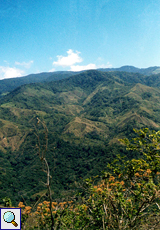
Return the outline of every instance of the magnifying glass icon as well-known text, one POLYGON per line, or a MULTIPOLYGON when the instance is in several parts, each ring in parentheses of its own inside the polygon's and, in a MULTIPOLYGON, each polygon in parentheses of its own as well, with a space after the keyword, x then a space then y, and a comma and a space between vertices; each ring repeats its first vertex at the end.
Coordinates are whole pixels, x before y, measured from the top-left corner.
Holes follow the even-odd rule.
POLYGON ((15 221, 15 216, 13 212, 9 211, 8 211, 4 213, 3 217, 4 221, 8 223, 12 223, 16 228, 18 225, 15 221))

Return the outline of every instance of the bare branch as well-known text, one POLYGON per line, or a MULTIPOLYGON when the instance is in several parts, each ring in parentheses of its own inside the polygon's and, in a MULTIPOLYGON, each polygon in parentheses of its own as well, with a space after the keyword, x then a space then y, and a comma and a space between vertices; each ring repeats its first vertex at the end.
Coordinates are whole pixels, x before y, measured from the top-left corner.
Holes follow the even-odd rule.
POLYGON ((41 144, 37 129, 36 128, 35 126, 36 131, 35 135, 36 135, 38 143, 37 147, 38 151, 38 153, 39 157, 42 162, 43 163, 44 163, 46 170, 43 169, 43 173, 44 171, 47 175, 47 181, 46 185, 43 181, 43 185, 44 183, 46 187, 47 185, 49 195, 50 205, 51 220, 52 220, 51 230, 54 230, 54 220, 52 212, 52 199, 50 185, 50 180, 48 179, 52 178, 50 174, 49 166, 47 161, 45 157, 48 149, 48 130, 44 122, 42 122, 37 116, 37 125, 40 124, 43 126, 44 132, 45 138, 44 136, 45 142, 46 143, 42 145, 42 146, 41 148, 41 144))

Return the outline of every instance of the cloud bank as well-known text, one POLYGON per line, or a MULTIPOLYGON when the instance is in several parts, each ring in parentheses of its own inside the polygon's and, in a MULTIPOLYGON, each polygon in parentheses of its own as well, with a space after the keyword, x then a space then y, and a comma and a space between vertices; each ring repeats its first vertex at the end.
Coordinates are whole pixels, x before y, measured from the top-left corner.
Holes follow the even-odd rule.
POLYGON ((13 67, 12 69, 12 67, 8 67, 0 66, 0 79, 6 79, 10 78, 19 77, 23 76, 24 72, 23 70, 13 67))
POLYGON ((91 63, 91 64, 86 65, 82 66, 78 65, 72 65, 71 67, 71 71, 79 71, 92 69, 96 69, 97 68, 96 65, 91 63))
POLYGON ((12 78, 21 77, 25 75, 26 74, 26 70, 31 68, 31 65, 35 62, 32 60, 28 62, 17 62, 17 60, 14 64, 16 65, 13 67, 10 67, 8 62, 5 59, 4 62, 5 62, 7 66, 0 66, 0 80, 5 79, 12 78), (17 68, 16 66, 20 66, 20 68, 17 68))
POLYGON ((56 66, 60 66, 64 68, 65 67, 70 67, 70 71, 79 71, 93 69, 104 68, 108 68, 113 66, 108 62, 105 66, 104 64, 100 65, 97 66, 96 64, 92 63, 90 63, 86 65, 77 65, 75 64, 79 63, 83 62, 83 60, 80 56, 80 53, 82 52, 77 51, 75 52, 71 49, 70 48, 67 52, 68 55, 66 56, 59 55, 57 56, 58 60, 53 62, 53 65, 56 66))

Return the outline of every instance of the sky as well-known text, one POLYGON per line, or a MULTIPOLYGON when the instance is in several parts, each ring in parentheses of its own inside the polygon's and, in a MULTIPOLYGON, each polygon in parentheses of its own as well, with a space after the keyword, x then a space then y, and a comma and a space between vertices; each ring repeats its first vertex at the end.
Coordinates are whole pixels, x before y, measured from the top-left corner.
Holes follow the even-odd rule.
POLYGON ((0 0, 0 79, 19 77, 34 73, 58 71, 66 71, 64 70, 74 71, 103 68, 117 68, 126 65, 131 65, 140 68, 146 68, 152 66, 160 66, 160 0, 44 0, 0 0))

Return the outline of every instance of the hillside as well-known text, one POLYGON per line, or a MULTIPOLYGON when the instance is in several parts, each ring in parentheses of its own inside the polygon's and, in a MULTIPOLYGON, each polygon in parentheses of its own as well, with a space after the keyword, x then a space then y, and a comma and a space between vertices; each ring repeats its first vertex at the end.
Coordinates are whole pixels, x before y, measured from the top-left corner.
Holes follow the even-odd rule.
POLYGON ((42 82, 48 81, 46 82, 54 81, 66 78, 71 76, 75 74, 74 72, 66 71, 58 71, 56 72, 50 72, 34 74, 29 74, 31 75, 15 78, 13 78, 0 80, 0 97, 2 97, 15 89, 20 86, 26 84, 28 84, 42 82))
MULTIPOLYGON (((0 97, 2 97, 15 89, 20 86, 26 84, 42 82, 48 82, 55 81, 67 78, 71 76, 76 75, 80 73, 83 73, 84 71, 77 72, 69 71, 59 71, 55 72, 47 72, 35 74, 29 74, 31 75, 16 78, 6 79, 0 80, 0 97)), ((119 68, 114 68, 98 69, 99 71, 104 72, 119 72, 124 72, 123 74, 125 78, 125 73, 129 74, 130 73, 135 73, 135 74, 132 80, 135 81, 138 75, 136 74, 139 74, 140 78, 143 78, 141 82, 139 83, 144 83, 144 75, 146 76, 148 84, 152 84, 152 79, 156 77, 158 82, 160 82, 160 74, 159 76, 160 71, 160 67, 154 66, 156 67, 142 68, 137 68, 133 66, 123 66, 119 68)), ((126 80, 129 80, 128 76, 126 80)))
MULTIPOLYGON (((37 116, 47 125, 49 131, 48 142, 49 142, 47 156, 53 177, 52 182, 52 188, 54 188, 54 196, 58 197, 68 194, 72 191, 74 182, 91 175, 95 175, 106 168, 107 162, 111 162, 117 153, 127 154, 128 158, 131 157, 124 148, 118 145, 118 138, 122 138, 127 135, 128 137, 133 136, 133 128, 149 127, 152 129, 159 129, 160 123, 160 91, 155 80, 154 85, 146 81, 147 77, 136 73, 116 72, 106 72, 93 70, 78 73, 62 80, 28 84, 23 85, 15 89, 9 93, 0 100, 0 166, 1 172, 0 197, 5 197, 8 190, 8 196, 12 198, 14 202, 23 198, 28 202, 34 202, 38 199, 45 188, 40 181, 45 181, 45 175, 41 170, 41 163, 37 155, 36 147, 36 138, 34 134, 37 116), (10 177, 11 174, 14 178, 10 177)), ((41 127, 40 132, 40 138, 43 143, 43 130, 41 127)))

